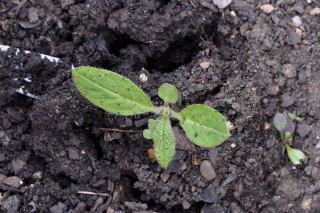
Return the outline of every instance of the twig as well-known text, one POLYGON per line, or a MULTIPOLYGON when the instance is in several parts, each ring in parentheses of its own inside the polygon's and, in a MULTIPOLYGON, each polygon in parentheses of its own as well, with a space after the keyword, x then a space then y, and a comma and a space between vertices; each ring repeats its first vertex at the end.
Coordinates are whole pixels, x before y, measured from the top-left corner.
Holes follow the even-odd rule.
POLYGON ((78 191, 79 194, 94 195, 102 196, 106 197, 111 196, 107 193, 98 193, 86 191, 78 191))

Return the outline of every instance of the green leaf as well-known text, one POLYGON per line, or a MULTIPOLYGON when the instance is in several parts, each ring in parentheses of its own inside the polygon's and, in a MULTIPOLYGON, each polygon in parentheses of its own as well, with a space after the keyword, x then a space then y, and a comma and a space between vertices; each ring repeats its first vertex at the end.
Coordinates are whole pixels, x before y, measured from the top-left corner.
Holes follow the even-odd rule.
POLYGON ((152 139, 152 133, 149 129, 145 129, 143 132, 143 134, 144 138, 148 139, 152 139))
POLYGON ((230 133, 227 127, 227 123, 222 115, 214 109, 208 106, 199 104, 196 104, 188 106, 179 113, 180 117, 180 124, 185 132, 188 138, 196 144, 202 147, 212 147, 217 146, 223 143, 230 135, 230 133))
POLYGON ((133 115, 153 111, 153 105, 149 97, 137 86, 133 82, 126 78, 116 73, 107 70, 90 67, 80 67, 73 69, 72 74, 73 80, 76 86, 83 96, 91 102, 109 112, 117 114, 126 115, 133 115))
POLYGON ((165 116, 163 116, 156 121, 156 125, 154 126, 154 130, 152 131, 152 135, 154 142, 155 155, 160 165, 166 168, 172 160, 174 156, 175 150, 175 140, 174 135, 170 121, 169 117, 165 116))
POLYGON ((301 163, 299 162, 305 158, 305 157, 304 153, 301 151, 297 149, 295 149, 291 147, 287 144, 285 144, 285 145, 288 155, 289 158, 294 165, 297 165, 301 163))
POLYGON ((166 83, 163 83, 158 90, 158 96, 167 103, 176 103, 176 102, 178 99, 178 91, 176 87, 170 84, 166 83))
POLYGON ((275 114, 273 122, 276 129, 277 129, 281 134, 284 128, 285 128, 287 124, 287 120, 286 116, 282 113, 276 113, 276 116, 275 114))
POLYGON ((301 121, 304 119, 298 116, 294 113, 288 113, 288 117, 292 119, 293 120, 297 121, 301 121))

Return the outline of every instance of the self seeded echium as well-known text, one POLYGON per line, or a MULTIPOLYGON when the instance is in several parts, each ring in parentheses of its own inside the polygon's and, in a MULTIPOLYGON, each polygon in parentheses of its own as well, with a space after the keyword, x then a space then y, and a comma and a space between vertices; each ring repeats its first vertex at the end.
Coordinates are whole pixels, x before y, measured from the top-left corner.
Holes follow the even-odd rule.
POLYGON ((118 74, 111 71, 92 67, 79 67, 72 70, 72 74, 73 80, 80 93, 92 103, 111 113, 122 115, 135 115, 150 112, 157 114, 157 118, 148 120, 148 128, 143 131, 144 138, 153 139, 156 159, 162 167, 167 167, 172 160, 175 152, 175 139, 170 120, 172 118, 178 120, 187 137, 198 146, 205 147, 212 147, 217 146, 224 142, 230 135, 226 122, 223 116, 213 108, 206 105, 198 104, 194 104, 186 107, 179 112, 175 112, 170 108, 170 104, 175 104, 179 98, 179 93, 176 87, 167 83, 161 85, 158 91, 158 95, 164 102, 163 106, 157 107, 153 105, 150 98, 136 85, 130 80, 118 74))

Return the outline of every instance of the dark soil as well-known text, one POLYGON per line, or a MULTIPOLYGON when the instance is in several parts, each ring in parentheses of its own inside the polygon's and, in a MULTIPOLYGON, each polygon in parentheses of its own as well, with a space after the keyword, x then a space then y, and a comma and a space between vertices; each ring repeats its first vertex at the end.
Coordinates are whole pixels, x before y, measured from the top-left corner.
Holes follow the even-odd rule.
POLYGON ((101 212, 105 213, 122 212, 180 212, 281 213, 320 212, 320 36, 320 15, 311 15, 310 10, 320 6, 319 1, 292 0, 284 1, 266 0, 262 1, 236 0, 227 8, 220 10, 210 0, 188 1, 146 0, 32 0, 28 1, 2 0, 0 4, 0 43, 24 50, 51 55, 62 59, 58 63, 42 60, 39 54, 17 53, 15 48, 0 53, 0 212, 43 212, 62 213, 101 212), (224 144, 213 149, 206 149, 198 147, 178 150, 174 160, 168 169, 162 169, 155 160, 148 158, 147 150, 152 147, 152 141, 143 139, 142 134, 150 114, 128 117, 112 115, 93 106, 78 93, 70 78, 71 64, 75 66, 88 65, 109 69, 131 79, 150 95, 156 104, 161 104, 155 91, 164 81, 178 86, 183 100, 174 107, 178 110, 189 104, 202 103, 212 106, 219 110, 233 126, 232 135, 224 144), (308 157, 300 166, 293 166, 284 152, 283 145, 278 134, 271 124, 275 112, 294 112, 305 120, 296 124, 292 145, 302 150, 308 157), (199 164, 205 160, 211 160, 217 177, 209 182, 200 174, 199 164), (260 10, 261 5, 271 3, 275 9, 270 15, 260 10), (111 196, 78 194, 78 190, 106 194, 111 196), (15 92, 19 88, 38 97, 34 98, 15 92), (294 15, 301 18, 301 24, 292 21, 294 15), (141 81, 140 74, 145 74, 149 79, 145 82, 141 81), (200 65, 204 62, 211 62, 208 69, 200 65))

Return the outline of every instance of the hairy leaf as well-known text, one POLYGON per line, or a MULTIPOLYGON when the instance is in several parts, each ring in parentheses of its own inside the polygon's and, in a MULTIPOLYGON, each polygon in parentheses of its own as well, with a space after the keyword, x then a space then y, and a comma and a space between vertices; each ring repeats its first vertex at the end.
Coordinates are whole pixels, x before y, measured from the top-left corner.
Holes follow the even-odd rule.
POLYGON ((223 116, 218 112, 209 106, 198 104, 188 106, 179 113, 181 117, 180 119, 179 117, 180 123, 188 138, 196 144, 203 147, 213 147, 219 145, 231 135, 227 127, 227 124, 223 116))
POLYGON ((304 153, 301 151, 297 149, 295 149, 291 147, 287 144, 285 144, 285 145, 288 155, 289 158, 294 165, 297 165, 301 163, 299 162, 305 158, 305 157, 304 153))
POLYGON ((137 86, 133 82, 126 78, 116 73, 107 70, 90 67, 81 67, 73 69, 72 74, 73 80, 76 86, 83 96, 91 102, 109 112, 117 114, 126 115, 133 115, 153 111, 153 105, 149 97, 137 86))
POLYGON ((170 84, 166 83, 165 83, 161 85, 158 91, 158 96, 167 103, 176 103, 176 102, 178 99, 178 91, 176 87, 170 84))
POLYGON ((174 135, 170 121, 169 117, 165 116, 163 116, 157 120, 153 130, 152 132, 152 136, 154 141, 154 145, 155 153, 157 159, 161 166, 165 167, 166 168, 172 160, 174 156, 175 150, 175 140, 174 135))

